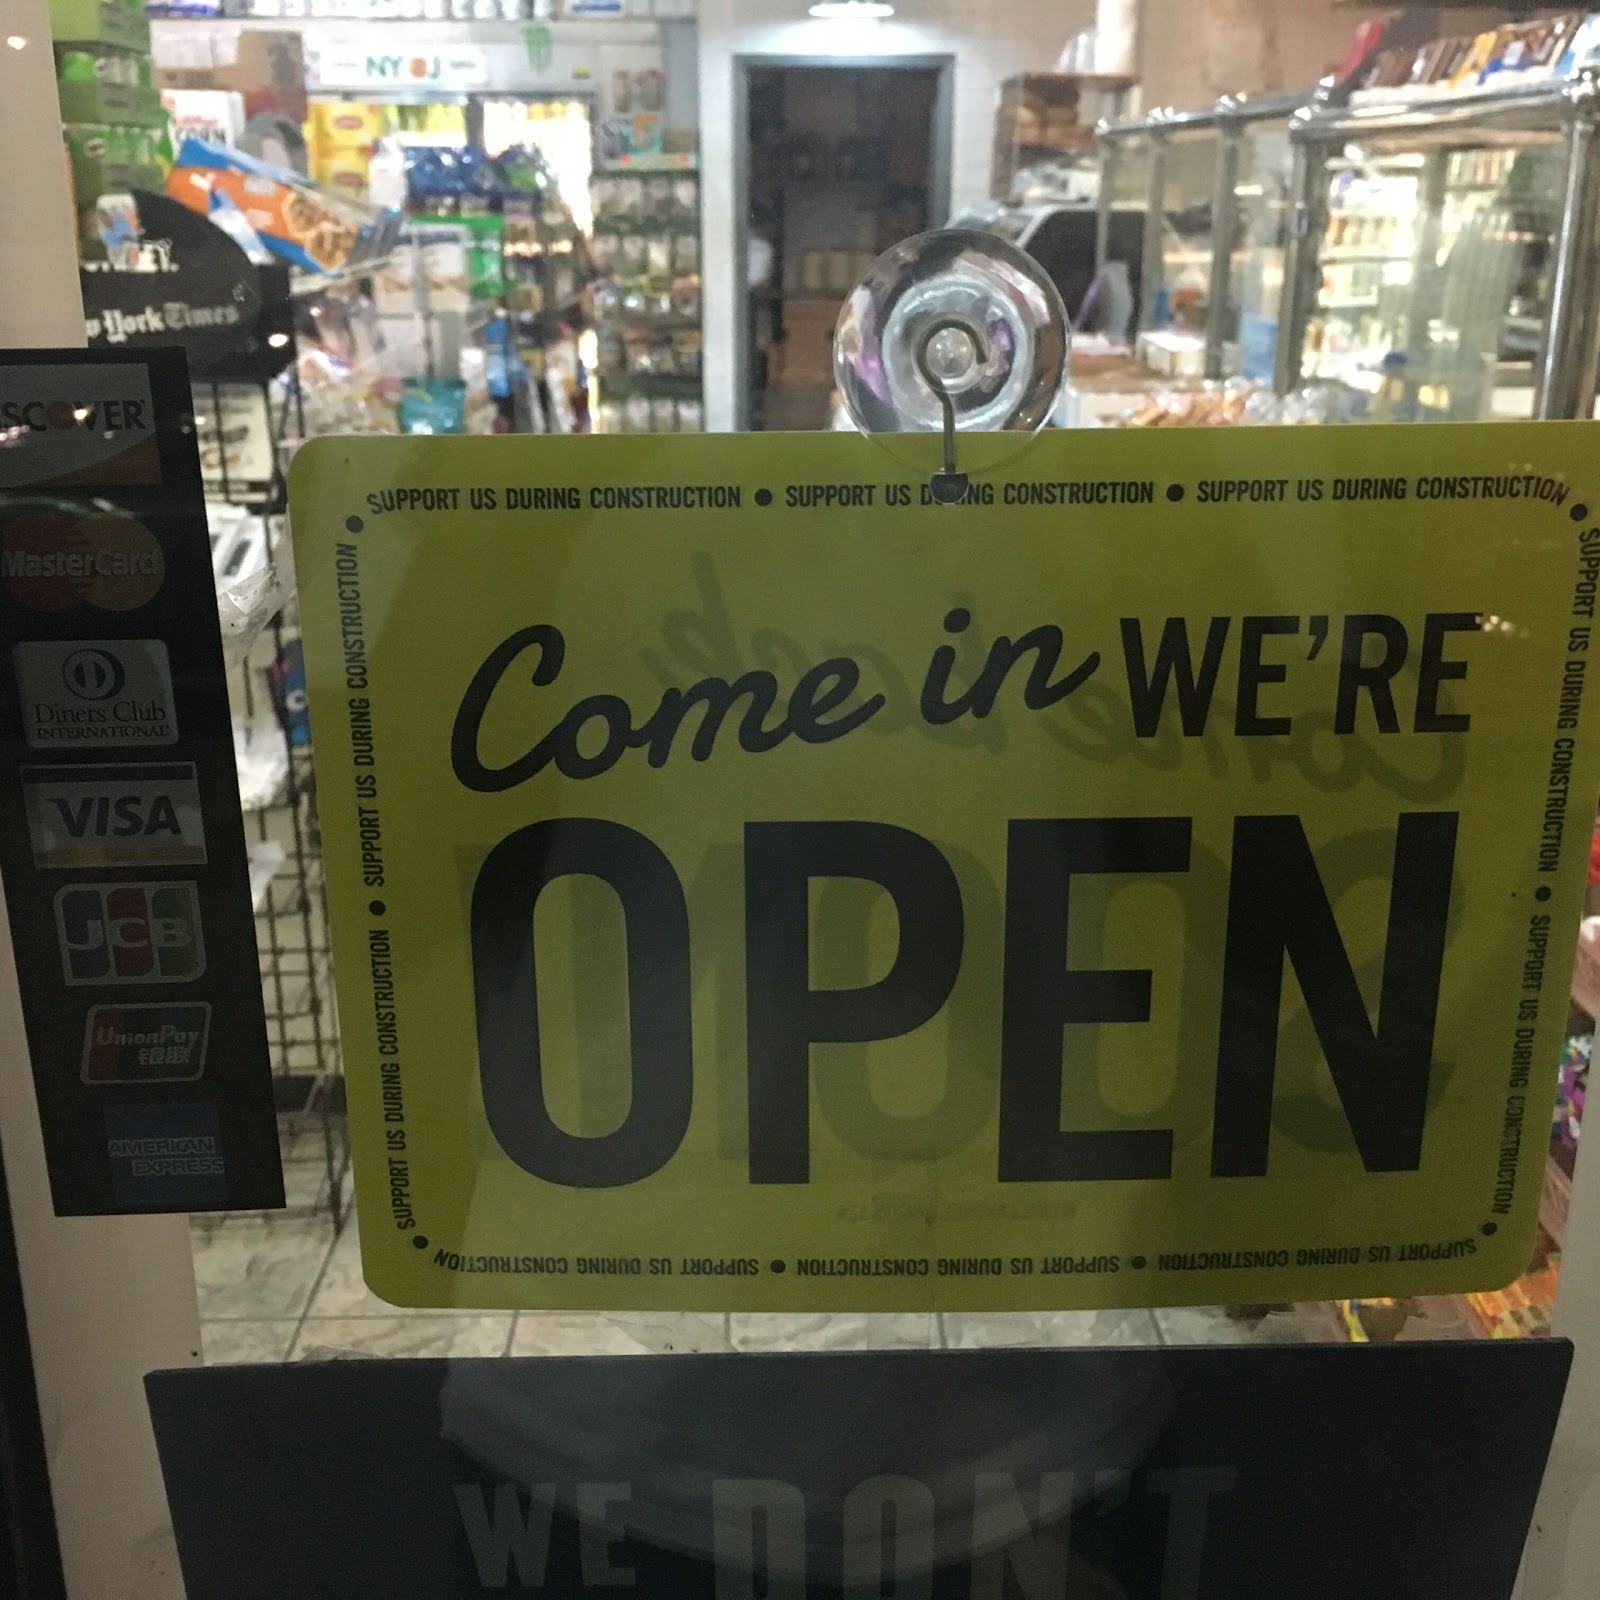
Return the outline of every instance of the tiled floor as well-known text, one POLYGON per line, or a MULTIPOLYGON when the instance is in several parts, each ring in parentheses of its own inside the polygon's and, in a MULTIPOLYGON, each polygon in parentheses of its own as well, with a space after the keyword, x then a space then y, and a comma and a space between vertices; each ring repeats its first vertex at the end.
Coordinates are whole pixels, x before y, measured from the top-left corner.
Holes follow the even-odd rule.
POLYGON ((327 1190, 324 1164, 309 1153, 300 1160, 291 1149, 285 1168, 290 1212, 193 1219, 192 1233, 205 1358, 211 1364, 331 1358, 352 1355, 439 1356, 852 1349, 909 1349, 1310 1341, 1340 1337, 1320 1307, 1242 1319, 1216 1308, 1005 1315, 901 1314, 498 1313, 400 1310, 377 1299, 363 1283, 353 1209, 337 1239, 328 1209, 311 1209, 327 1190))

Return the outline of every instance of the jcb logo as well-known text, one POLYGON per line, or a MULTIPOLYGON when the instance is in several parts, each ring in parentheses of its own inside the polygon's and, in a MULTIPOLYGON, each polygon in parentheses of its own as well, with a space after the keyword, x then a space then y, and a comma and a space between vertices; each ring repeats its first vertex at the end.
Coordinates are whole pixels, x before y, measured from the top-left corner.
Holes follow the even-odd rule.
POLYGON ((55 909, 64 980, 70 986, 191 982, 205 971, 205 956, 197 891, 193 882, 71 885, 57 893, 55 909))

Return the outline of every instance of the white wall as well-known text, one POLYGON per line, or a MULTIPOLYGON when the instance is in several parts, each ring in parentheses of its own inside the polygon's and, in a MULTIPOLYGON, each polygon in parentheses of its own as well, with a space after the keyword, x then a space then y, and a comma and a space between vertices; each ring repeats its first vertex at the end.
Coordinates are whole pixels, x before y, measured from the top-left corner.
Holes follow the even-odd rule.
MULTIPOLYGON (((1393 17, 1397 5, 1362 6, 1335 0, 1141 0, 1141 74, 1144 105, 1195 109, 1230 93, 1288 91, 1309 87, 1345 57, 1358 27, 1366 20, 1393 17)), ((1430 12, 1440 33, 1476 33, 1498 21, 1495 10, 1464 8, 1430 12)))
POLYGON ((704 353, 707 429, 726 432, 735 426, 735 331, 739 315, 734 257, 736 222, 731 178, 736 144, 744 135, 734 125, 734 57, 739 56, 840 57, 954 55, 953 203, 956 208, 988 194, 996 87, 1006 77, 1024 70, 1049 70, 1067 39, 1093 22, 1093 0, 898 0, 899 16, 882 24, 846 24, 809 19, 806 0, 699 0, 705 318, 704 353))

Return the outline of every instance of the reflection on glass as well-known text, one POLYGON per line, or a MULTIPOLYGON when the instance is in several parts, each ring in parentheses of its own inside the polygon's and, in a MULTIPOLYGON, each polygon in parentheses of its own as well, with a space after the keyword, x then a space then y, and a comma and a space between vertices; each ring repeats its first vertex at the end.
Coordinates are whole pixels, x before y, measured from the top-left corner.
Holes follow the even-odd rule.
POLYGON ((1560 218, 1563 160, 1558 144, 1528 140, 1520 145, 1423 150, 1350 148, 1330 164, 1327 222, 1319 255, 1322 284, 1306 333, 1305 376, 1336 381, 1369 397, 1371 420, 1468 420, 1532 414, 1534 368, 1548 305, 1552 243, 1560 218))
POLYGON ((1035 260, 993 234, 951 229, 921 235, 895 247, 876 262, 846 301, 835 340, 835 376, 849 417, 865 433, 939 431, 945 426, 944 398, 950 398, 956 427, 967 430, 1036 432, 1047 420, 1058 399, 1066 368, 1068 325, 1058 291, 1035 260))
POLYGON ((1263 383, 1273 380, 1289 232, 1293 159, 1286 123, 1254 123, 1248 128, 1242 140, 1235 192, 1237 218, 1227 304, 1223 309, 1224 377, 1243 376, 1263 383))
POLYGON ((1212 255, 1213 207, 1219 136, 1211 132, 1200 136, 1173 138, 1167 145, 1162 203, 1163 222, 1162 281, 1156 288, 1155 325, 1203 335, 1209 321, 1212 255))

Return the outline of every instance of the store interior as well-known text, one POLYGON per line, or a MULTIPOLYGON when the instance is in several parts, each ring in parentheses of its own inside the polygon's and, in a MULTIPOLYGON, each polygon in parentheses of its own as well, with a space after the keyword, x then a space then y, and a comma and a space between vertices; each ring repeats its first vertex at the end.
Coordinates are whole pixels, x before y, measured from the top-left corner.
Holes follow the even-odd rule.
POLYGON ((828 427, 833 411, 833 334, 847 294, 882 252, 901 240, 943 224, 948 215, 948 119, 938 114, 948 97, 949 63, 930 66, 750 66, 745 75, 747 172, 745 203, 748 240, 746 292, 750 303, 749 371, 743 411, 752 428, 772 432, 828 427))
POLYGON ((673 0, 51 0, 63 137, 76 200, 88 337, 97 346, 185 341, 190 351, 219 597, 233 651, 234 720, 290 1202, 276 1215, 195 1218, 192 1233, 208 1361, 279 1360, 329 1355, 1516 1337, 1549 1331, 1600 987, 1600 920, 1584 926, 1564 1057, 1549 1064, 1550 1147, 1538 1246, 1523 1279, 1500 1293, 1449 1298, 1020 1317, 698 1317, 400 1312, 371 1296, 360 1277, 303 666, 285 556, 286 469, 300 443, 322 434, 651 434, 842 427, 831 341, 843 300, 881 250, 952 220, 1028 249, 1057 283, 1074 326, 1071 377, 1054 425, 1084 429, 1594 416, 1600 168, 1569 88, 1600 66, 1600 14, 1552 8, 1357 7, 1326 0, 1201 0, 1183 13, 1212 46, 1177 49, 1173 0, 879 5, 673 0), (180 276, 194 311, 180 329, 159 316, 180 276))

